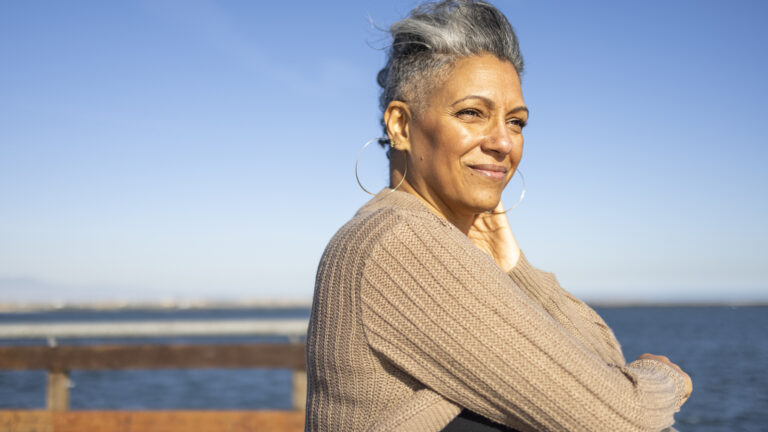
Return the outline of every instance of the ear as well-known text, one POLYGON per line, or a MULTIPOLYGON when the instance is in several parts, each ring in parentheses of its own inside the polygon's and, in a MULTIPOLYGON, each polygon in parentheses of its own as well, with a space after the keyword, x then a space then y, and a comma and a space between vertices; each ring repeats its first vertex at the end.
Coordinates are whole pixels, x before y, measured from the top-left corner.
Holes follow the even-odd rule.
POLYGON ((407 104, 401 101, 391 101, 384 113, 384 119, 389 139, 397 151, 410 151, 410 141, 409 126, 412 119, 412 114, 407 104))

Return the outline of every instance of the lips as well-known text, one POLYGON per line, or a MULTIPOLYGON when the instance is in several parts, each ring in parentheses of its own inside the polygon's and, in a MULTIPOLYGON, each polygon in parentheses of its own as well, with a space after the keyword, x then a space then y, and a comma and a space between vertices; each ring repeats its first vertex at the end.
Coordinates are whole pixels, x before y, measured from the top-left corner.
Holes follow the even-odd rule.
POLYGON ((508 170, 505 166, 490 164, 479 164, 475 165, 469 165, 470 168, 481 175, 493 179, 500 180, 504 179, 508 170))

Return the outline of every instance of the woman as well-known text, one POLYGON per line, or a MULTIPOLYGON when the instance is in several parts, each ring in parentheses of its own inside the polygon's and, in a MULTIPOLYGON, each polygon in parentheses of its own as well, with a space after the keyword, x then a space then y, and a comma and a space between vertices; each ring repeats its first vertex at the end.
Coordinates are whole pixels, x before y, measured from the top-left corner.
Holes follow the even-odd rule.
POLYGON ((593 310, 561 288, 553 275, 533 268, 519 250, 500 202, 501 194, 522 159, 523 130, 529 116, 518 79, 523 66, 515 34, 504 16, 488 3, 468 1, 445 1, 421 6, 391 27, 393 39, 386 66, 379 74, 383 123, 389 147, 391 186, 372 198, 331 240, 319 264, 307 343, 308 379, 307 430, 337 431, 544 430, 575 431, 651 431, 668 427, 692 388, 688 376, 666 358, 647 354, 627 365, 612 332, 593 310))

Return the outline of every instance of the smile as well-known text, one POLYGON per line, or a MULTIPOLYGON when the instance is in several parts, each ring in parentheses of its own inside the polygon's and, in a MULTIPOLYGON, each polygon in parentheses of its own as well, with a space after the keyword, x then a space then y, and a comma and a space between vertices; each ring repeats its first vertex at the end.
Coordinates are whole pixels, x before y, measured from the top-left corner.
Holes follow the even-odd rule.
POLYGON ((502 166, 490 164, 481 164, 477 165, 468 165, 472 170, 481 175, 495 180, 503 180, 505 177, 508 170, 502 166))

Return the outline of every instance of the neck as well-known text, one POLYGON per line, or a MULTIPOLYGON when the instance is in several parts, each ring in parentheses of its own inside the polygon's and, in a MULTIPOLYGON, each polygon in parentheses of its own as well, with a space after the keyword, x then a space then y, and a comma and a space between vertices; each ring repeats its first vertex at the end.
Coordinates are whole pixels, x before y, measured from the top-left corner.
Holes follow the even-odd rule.
POLYGON ((409 181, 410 177, 406 174, 405 179, 403 179, 407 162, 400 151, 390 153, 390 189, 398 185, 398 190, 406 192, 416 197, 434 213, 450 222, 466 235, 468 233, 476 218, 476 213, 472 212, 456 213, 437 196, 429 192, 429 189, 422 184, 413 184, 409 181))

